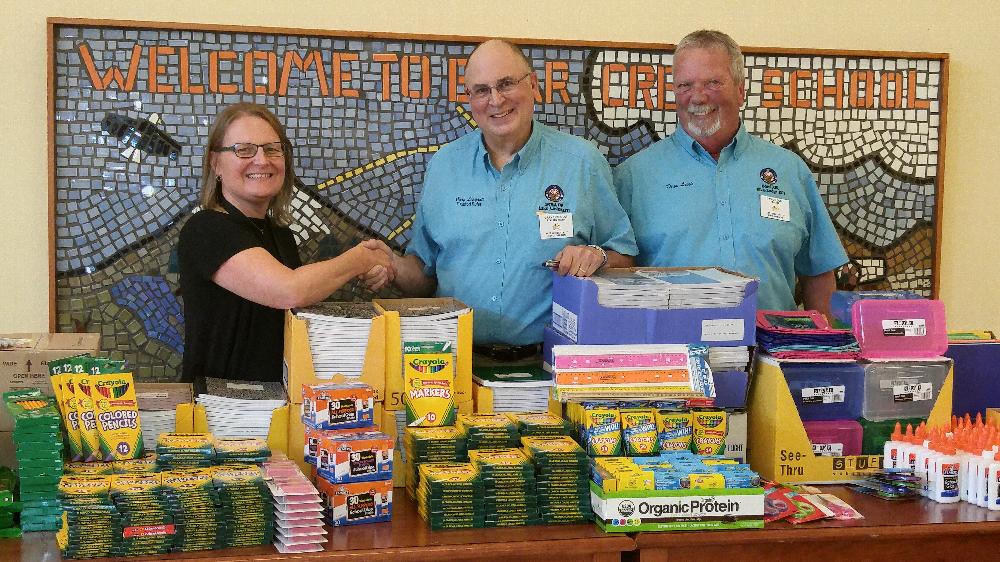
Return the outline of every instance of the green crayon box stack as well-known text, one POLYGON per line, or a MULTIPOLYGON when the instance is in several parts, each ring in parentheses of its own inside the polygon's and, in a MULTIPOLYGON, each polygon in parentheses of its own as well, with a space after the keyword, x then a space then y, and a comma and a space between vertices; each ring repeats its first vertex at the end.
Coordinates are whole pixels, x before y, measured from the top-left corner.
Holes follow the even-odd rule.
POLYGON ((63 440, 61 428, 61 418, 53 397, 43 395, 36 388, 3 393, 4 402, 14 421, 13 439, 18 466, 20 497, 22 503, 21 524, 22 531, 54 531, 59 528, 62 510, 58 497, 58 484, 63 472, 63 440))

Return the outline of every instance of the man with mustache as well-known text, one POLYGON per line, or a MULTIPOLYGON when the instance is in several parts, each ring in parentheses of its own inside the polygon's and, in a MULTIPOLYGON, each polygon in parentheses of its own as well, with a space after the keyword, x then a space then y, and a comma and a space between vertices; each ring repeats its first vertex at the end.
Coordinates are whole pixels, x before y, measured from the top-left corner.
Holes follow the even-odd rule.
POLYGON ((740 48, 727 34, 703 29, 685 36, 675 49, 673 75, 679 128, 670 136, 637 153, 615 169, 615 182, 621 204, 630 216, 639 249, 636 261, 640 266, 720 266, 759 278, 758 309, 788 310, 797 308, 794 297, 796 277, 800 285, 804 307, 829 315, 831 294, 835 287, 834 271, 848 260, 810 171, 795 153, 750 135, 739 117, 745 98, 745 68, 740 48))
POLYGON ((594 144, 550 127, 533 119, 539 84, 531 64, 518 47, 504 40, 489 40, 477 46, 468 59, 464 76, 468 104, 478 129, 444 146, 429 162, 406 256, 394 256, 395 279, 375 274, 367 276, 365 284, 374 289, 392 280, 408 296, 452 296, 475 308, 474 339, 476 353, 499 360, 514 360, 538 355, 544 325, 550 321, 552 273, 544 262, 555 259, 552 269, 562 275, 589 276, 602 267, 631 266, 636 247, 628 218, 615 197, 610 168, 594 144))

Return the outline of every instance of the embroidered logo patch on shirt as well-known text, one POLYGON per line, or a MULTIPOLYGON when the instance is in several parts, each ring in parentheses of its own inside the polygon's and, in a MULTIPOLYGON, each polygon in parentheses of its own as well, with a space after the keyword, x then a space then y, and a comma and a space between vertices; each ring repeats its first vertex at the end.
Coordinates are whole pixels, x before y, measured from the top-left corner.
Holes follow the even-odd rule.
POLYGON ((545 198, 554 203, 562 202, 564 196, 564 192, 560 186, 554 184, 548 186, 545 190, 545 198))
POLYGON ((760 172, 760 177, 767 185, 771 185, 775 184, 778 180, 777 174, 774 169, 767 167, 769 168, 763 168, 760 172))

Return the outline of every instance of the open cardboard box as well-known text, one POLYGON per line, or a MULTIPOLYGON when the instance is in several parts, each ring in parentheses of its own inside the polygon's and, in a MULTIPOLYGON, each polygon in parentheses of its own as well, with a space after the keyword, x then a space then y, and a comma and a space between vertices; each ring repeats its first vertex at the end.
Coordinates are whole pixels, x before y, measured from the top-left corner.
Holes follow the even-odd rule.
MULTIPOLYGON (((347 378, 337 373, 319 373, 333 376, 327 379, 319 379, 316 374, 309 345, 306 321, 287 311, 285 317, 284 344, 285 383, 287 389, 289 402, 298 405, 302 403, 302 386, 326 383, 347 382, 347 378)), ((384 399, 386 383, 386 317, 381 315, 373 318, 367 346, 362 374, 359 381, 372 387, 376 403, 384 399)))

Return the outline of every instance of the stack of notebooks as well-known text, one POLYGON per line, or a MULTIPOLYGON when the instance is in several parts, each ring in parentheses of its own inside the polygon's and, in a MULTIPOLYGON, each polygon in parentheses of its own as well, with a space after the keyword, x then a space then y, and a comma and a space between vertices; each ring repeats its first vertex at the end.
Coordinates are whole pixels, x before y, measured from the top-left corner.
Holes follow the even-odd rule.
POLYGON ((456 301, 450 303, 413 305, 404 301, 379 301, 384 308, 398 312, 400 323, 400 343, 405 342, 450 342, 453 356, 451 361, 457 366, 458 332, 458 321, 459 317, 469 312, 469 308, 456 301))
POLYGON ((205 407, 209 430, 214 435, 220 437, 250 437, 267 438, 273 411, 285 405, 285 390, 280 382, 240 381, 205 377, 205 391, 197 396, 197 403, 205 407))
POLYGON ((321 302, 309 307, 296 310, 295 315, 307 321, 308 339, 316 377, 322 380, 330 380, 336 374, 357 378, 361 376, 373 318, 379 313, 371 303, 339 302, 321 302))
POLYGON ((713 378, 706 360, 708 352, 706 347, 680 344, 623 344, 619 345, 555 345, 552 349, 554 387, 552 394, 558 401, 612 398, 616 399, 649 398, 715 397, 713 378))
POLYGON ((596 274, 590 278, 598 287, 598 303, 606 307, 664 309, 722 308, 739 306, 743 300, 745 287, 751 278, 712 267, 708 268, 683 268, 668 270, 641 270, 612 269, 596 274))
POLYGON ((535 366, 511 367, 497 366, 493 367, 473 366, 473 380, 476 385, 491 389, 493 394, 492 409, 496 412, 547 412, 549 393, 553 384, 552 375, 535 366))
POLYGON ((296 464, 287 459, 266 462, 263 467, 268 487, 273 497, 274 527, 274 547, 282 553, 322 552, 327 532, 323 525, 322 515, 323 511, 322 500, 315 486, 305 478, 296 464))
POLYGON ((851 330, 831 328, 826 318, 816 311, 757 311, 757 340, 759 347, 774 357, 783 360, 804 360, 808 361, 827 360, 854 361, 860 357, 860 348, 851 330))
POLYGON ((145 437, 144 444, 147 451, 155 450, 157 436, 163 433, 169 433, 174 431, 176 426, 176 405, 184 403, 191 403, 193 398, 190 385, 173 384, 168 386, 144 385, 136 388, 136 398, 141 428, 145 437))

